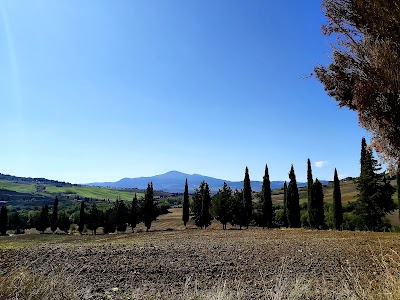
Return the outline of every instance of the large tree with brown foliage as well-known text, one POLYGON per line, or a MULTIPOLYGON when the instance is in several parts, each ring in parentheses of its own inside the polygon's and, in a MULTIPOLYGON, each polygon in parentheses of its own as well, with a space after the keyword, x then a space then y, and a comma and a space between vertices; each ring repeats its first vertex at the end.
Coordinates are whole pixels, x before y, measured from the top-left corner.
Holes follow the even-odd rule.
POLYGON ((381 159, 395 168, 400 157, 400 6, 400 0, 323 0, 322 7, 328 22, 322 28, 323 34, 337 36, 336 42, 332 46, 333 50, 332 61, 328 66, 315 66, 315 75, 323 84, 328 94, 338 102, 340 107, 346 107, 358 113, 359 124, 373 134, 371 144, 377 151, 381 159))

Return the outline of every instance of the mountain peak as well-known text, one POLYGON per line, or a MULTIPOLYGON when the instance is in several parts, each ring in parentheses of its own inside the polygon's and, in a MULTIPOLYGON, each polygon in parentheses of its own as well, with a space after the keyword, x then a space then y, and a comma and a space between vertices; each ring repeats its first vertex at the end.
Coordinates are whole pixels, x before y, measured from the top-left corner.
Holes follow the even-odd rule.
POLYGON ((172 170, 167 172, 163 175, 168 175, 166 174, 170 175, 181 174, 185 174, 179 171, 173 170, 172 170))

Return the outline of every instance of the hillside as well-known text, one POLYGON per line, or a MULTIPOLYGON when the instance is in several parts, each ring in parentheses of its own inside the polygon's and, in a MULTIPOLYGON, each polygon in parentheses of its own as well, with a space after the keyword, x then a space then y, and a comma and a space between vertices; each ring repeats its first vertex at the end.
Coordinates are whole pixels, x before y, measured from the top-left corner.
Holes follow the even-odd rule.
POLYGON ((21 180, 17 177, 7 177, 12 180, 0 180, 0 205, 9 205, 21 209, 25 209, 42 206, 46 204, 48 205, 52 204, 55 196, 58 196, 61 205, 73 202, 77 200, 81 200, 101 202, 113 201, 119 197, 124 200, 131 200, 135 191, 138 197, 143 196, 143 190, 125 190, 86 186, 74 185, 66 183, 53 182, 47 180, 38 182, 31 180, 21 180))
MULTIPOLYGON (((356 187, 356 183, 352 180, 341 180, 341 186, 342 202, 345 203, 349 201, 354 200, 358 193, 356 187)), ((333 189, 332 184, 328 182, 329 183, 324 183, 324 201, 329 203, 333 201, 333 189)), ((283 200, 284 196, 283 192, 283 188, 279 188, 281 189, 276 189, 272 190, 272 198, 274 203, 279 204, 283 204, 283 200)), ((307 190, 306 186, 301 186, 303 187, 299 187, 300 202, 307 201, 307 190)))

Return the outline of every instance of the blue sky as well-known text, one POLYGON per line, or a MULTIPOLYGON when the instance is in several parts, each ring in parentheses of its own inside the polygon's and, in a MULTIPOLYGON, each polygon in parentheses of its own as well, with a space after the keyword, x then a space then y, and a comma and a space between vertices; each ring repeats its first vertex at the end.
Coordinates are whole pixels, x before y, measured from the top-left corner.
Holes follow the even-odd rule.
POLYGON ((242 180, 247 165, 252 180, 262 180, 265 164, 269 164, 271 180, 285 180, 293 163, 298 180, 306 180, 306 158, 312 159, 314 177, 331 180, 335 166, 342 177, 358 175, 361 138, 367 134, 358 125, 356 113, 340 108, 326 95, 321 84, 315 78, 303 79, 313 71, 313 65, 327 63, 330 51, 327 38, 322 36, 320 28, 325 19, 320 9, 320 1, 239 1, 235 0, 213 1, 155 1, 94 1, 46 1, 1 1, 0 52, 0 81, 1 121, 0 172, 20 176, 43 177, 78 183, 117 180, 124 177, 150 176, 174 170, 190 173, 197 173, 229 180, 242 180))

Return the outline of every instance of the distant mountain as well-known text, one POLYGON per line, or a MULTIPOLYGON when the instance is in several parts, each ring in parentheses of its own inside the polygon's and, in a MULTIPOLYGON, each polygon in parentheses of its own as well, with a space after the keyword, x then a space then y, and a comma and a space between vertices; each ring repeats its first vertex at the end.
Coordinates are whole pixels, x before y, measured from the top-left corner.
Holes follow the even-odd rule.
MULTIPOLYGON (((164 174, 157 175, 150 177, 128 178, 124 178, 115 182, 99 182, 86 184, 92 186, 123 188, 132 188, 145 189, 150 181, 153 183, 154 189, 166 192, 179 193, 183 193, 186 178, 188 179, 189 191, 193 192, 195 188, 199 187, 200 183, 204 180, 208 183, 212 192, 215 192, 222 187, 225 181, 232 189, 239 189, 243 188, 243 181, 234 182, 196 174, 187 174, 176 171, 171 171, 164 174)), ((251 181, 251 184, 253 191, 260 191, 262 187, 262 181, 251 181)), ((284 181, 271 181, 271 189, 283 188, 284 181)), ((298 182, 298 187, 306 186, 307 183, 298 182)), ((327 181, 320 181, 324 184, 327 184, 327 181)))

